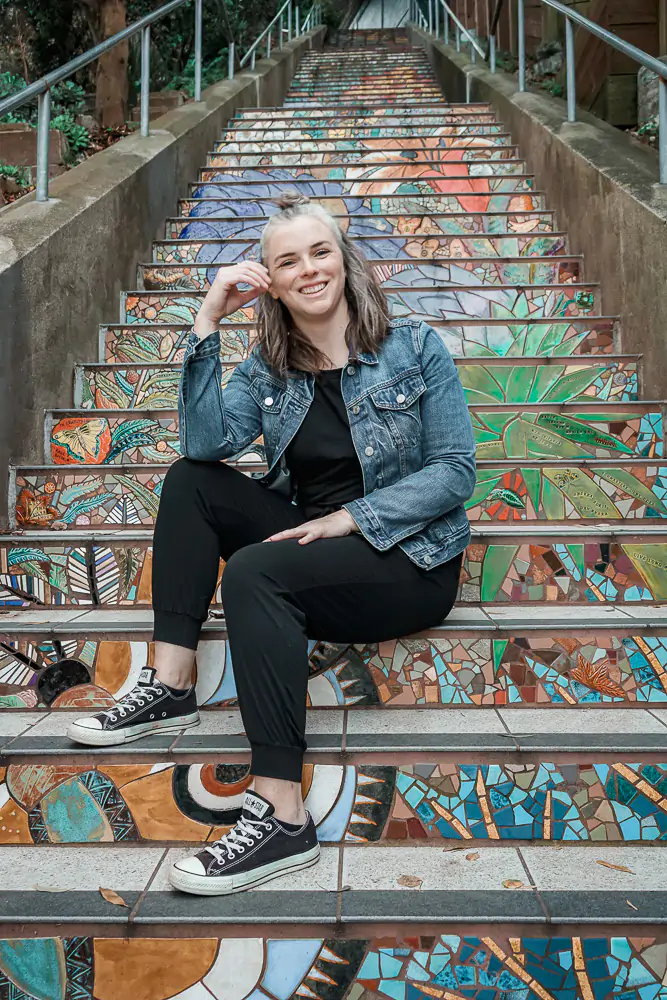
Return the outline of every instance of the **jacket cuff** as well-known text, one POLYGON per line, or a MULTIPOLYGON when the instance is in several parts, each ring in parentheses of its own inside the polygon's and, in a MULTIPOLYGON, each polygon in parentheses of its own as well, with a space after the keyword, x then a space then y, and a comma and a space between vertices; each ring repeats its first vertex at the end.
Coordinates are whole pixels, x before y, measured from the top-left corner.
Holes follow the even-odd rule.
POLYGON ((218 354, 219 355, 221 347, 220 334, 219 330, 215 331, 203 338, 198 337, 198 336, 191 327, 186 343, 186 349, 183 361, 184 363, 194 356, 198 358, 207 357, 218 354))
POLYGON ((343 505, 342 509, 346 510, 355 521, 364 537, 375 547, 380 551, 384 551, 392 547, 394 542, 386 533, 372 508, 363 497, 343 505))

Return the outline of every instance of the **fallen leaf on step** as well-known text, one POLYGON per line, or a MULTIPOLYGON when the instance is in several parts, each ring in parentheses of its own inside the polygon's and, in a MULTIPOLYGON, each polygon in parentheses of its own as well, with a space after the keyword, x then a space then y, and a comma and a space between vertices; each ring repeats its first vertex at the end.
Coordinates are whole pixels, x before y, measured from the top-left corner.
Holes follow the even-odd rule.
POLYGON ((519 880, 515 880, 509 879, 502 882, 503 887, 510 889, 520 889, 524 887, 524 883, 519 880))
POLYGON ((448 852, 459 851, 467 850, 467 846, 464 842, 463 844, 457 844, 443 849, 444 852, 448 852))
POLYGON ((636 911, 638 911, 638 907, 635 906, 630 900, 626 900, 627 905, 631 908, 636 911))
POLYGON ((635 873, 625 866, 613 864, 613 863, 602 860, 596 860, 597 864, 610 869, 627 873, 635 875, 635 873))
POLYGON ((100 887, 99 891, 101 895, 106 901, 115 905, 122 906, 129 908, 129 906, 121 896, 113 890, 100 887))
POLYGON ((55 893, 65 892, 70 891, 64 888, 43 886, 37 884, 32 887, 33 891, 44 892, 50 892, 55 893))
POLYGON ((410 888, 420 888, 423 883, 422 879, 418 877, 409 875, 401 875, 397 880, 397 884, 410 888))
POLYGON ((466 854, 465 859, 468 861, 474 861, 478 860, 480 856, 479 852, 471 852, 473 853, 466 854))

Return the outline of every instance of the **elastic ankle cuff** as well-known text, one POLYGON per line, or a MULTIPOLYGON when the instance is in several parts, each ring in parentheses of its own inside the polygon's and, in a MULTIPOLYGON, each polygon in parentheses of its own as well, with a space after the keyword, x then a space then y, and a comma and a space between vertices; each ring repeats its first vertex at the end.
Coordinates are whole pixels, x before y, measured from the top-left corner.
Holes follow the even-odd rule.
POLYGON ((175 612, 154 610, 154 622, 153 641, 164 642, 194 650, 197 649, 200 633, 203 622, 189 615, 175 612))
POLYGON ((296 748, 276 746, 252 745, 251 774, 255 777, 261 777, 272 778, 300 783, 302 779, 303 761, 303 751, 296 748))

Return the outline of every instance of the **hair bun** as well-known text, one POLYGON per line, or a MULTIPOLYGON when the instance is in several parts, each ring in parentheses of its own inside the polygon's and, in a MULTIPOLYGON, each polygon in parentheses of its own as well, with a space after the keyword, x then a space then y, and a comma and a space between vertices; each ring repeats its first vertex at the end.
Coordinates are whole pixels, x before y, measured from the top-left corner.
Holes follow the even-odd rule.
POLYGON ((300 193, 295 189, 289 189, 279 194, 273 201, 280 211, 284 211, 299 205, 311 204, 311 199, 307 196, 300 193))

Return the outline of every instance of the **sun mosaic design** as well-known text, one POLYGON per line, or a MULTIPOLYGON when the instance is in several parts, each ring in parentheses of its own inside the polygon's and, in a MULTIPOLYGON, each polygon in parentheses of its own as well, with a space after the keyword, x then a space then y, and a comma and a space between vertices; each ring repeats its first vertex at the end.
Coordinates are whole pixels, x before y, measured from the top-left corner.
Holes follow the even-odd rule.
POLYGON ((257 938, 213 939, 178 939, 49 938, 0 941, 0 1000, 65 1000, 116 1000, 128 996, 151 1000, 204 995, 215 1000, 291 1000, 362 1000, 373 997, 389 1000, 640 1000, 667 1000, 667 986, 661 985, 667 969, 667 944, 659 937, 561 937, 549 939, 507 936, 495 928, 492 936, 477 937, 448 934, 344 940, 327 939, 265 940, 257 938), (233 986, 229 978, 229 968, 235 969, 233 986))
MULTIPOLYGON (((312 813, 321 842, 356 843, 443 840, 447 842, 498 841, 629 843, 667 840, 667 764, 614 763, 576 764, 542 762, 538 764, 464 765, 454 763, 393 766, 306 764, 301 788, 306 806, 312 813)), ((83 765, 13 765, 0 769, 0 844, 202 842, 217 839, 239 816, 244 794, 252 782, 248 764, 157 764, 101 765, 94 770, 83 765)))

